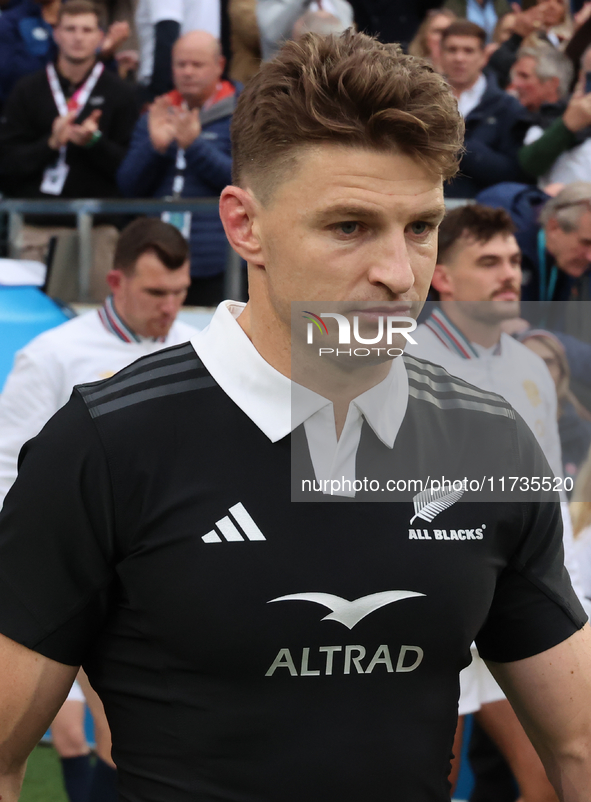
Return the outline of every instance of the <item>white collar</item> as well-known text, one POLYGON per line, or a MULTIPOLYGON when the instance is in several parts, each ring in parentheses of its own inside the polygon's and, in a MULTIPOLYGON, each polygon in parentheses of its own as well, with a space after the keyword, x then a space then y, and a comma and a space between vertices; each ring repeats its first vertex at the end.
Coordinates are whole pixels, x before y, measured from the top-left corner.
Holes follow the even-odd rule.
POLYGON ((487 81, 485 76, 481 73, 477 80, 472 86, 461 93, 458 99, 458 109, 461 114, 465 118, 479 105, 486 90, 487 86, 487 81))
MULTIPOLYGON (((332 404, 329 400, 314 392, 293 382, 274 368, 261 356, 236 320, 246 304, 227 300, 219 305, 209 325, 192 338, 191 343, 206 368, 222 389, 272 442, 277 442, 318 411, 332 404), (292 397, 296 403, 292 416, 292 397)), ((403 360, 397 357, 386 379, 354 399, 352 403, 363 416, 381 441, 391 449, 406 411, 408 400, 408 380, 403 360)))

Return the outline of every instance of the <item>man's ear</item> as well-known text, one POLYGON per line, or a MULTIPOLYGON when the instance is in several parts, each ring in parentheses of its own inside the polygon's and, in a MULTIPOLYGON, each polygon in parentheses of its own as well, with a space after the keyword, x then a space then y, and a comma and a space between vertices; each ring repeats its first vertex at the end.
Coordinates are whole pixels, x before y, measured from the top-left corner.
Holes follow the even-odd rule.
POLYGON ((120 288, 123 277, 122 271, 118 269, 113 269, 107 273, 106 277, 106 281, 112 293, 116 292, 120 288))
POLYGON ((234 250, 250 264, 260 265, 264 263, 258 232, 257 217, 260 205, 249 190, 231 185, 224 188, 221 194, 219 211, 227 238, 234 250))
POLYGON ((435 268, 431 283, 432 287, 442 296, 450 293, 452 289, 449 274, 449 268, 442 264, 438 263, 435 268))

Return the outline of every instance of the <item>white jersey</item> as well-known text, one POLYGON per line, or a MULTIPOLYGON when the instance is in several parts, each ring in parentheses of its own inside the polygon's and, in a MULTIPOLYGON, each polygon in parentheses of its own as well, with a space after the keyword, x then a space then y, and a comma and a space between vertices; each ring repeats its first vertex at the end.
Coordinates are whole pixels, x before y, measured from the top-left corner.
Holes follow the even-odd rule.
POLYGON ((108 330, 102 322, 97 310, 73 319, 39 335, 16 354, 14 367, 8 377, 0 399, 0 507, 17 474, 17 458, 23 444, 37 434, 53 414, 67 402, 75 385, 95 381, 109 377, 142 356, 190 340, 195 334, 195 328, 179 321, 174 322, 165 342, 143 339, 139 342, 127 342, 108 330))
POLYGON ((155 36, 155 27, 160 21, 169 20, 179 23, 181 36, 193 30, 203 30, 212 34, 216 39, 220 39, 221 25, 221 16, 219 0, 139 0, 135 17, 135 21, 139 44, 140 56, 140 64, 138 72, 138 81, 143 84, 149 84, 153 71, 155 36))
MULTIPOLYGON (((529 349, 504 333, 495 349, 482 349, 468 340, 438 308, 426 324, 419 325, 412 335, 418 345, 407 344, 407 354, 441 365, 450 373, 480 388, 497 393, 505 398, 523 418, 535 435, 555 475, 562 476, 561 452, 557 421, 557 403, 555 385, 543 360, 529 349)), ((473 663, 460 674, 461 692, 459 706, 460 716, 475 711, 483 704, 503 698, 502 692, 473 649, 473 663)), ((573 542, 572 528, 567 504, 564 500, 562 506, 564 533, 565 562, 574 588, 582 602, 584 597, 573 542)))

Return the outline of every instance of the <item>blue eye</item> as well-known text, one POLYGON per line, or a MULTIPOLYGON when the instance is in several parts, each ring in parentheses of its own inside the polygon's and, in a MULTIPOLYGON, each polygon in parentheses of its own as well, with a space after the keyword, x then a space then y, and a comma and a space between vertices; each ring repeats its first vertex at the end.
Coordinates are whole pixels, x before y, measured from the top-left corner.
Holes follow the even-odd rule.
POLYGON ((355 233, 359 224, 354 221, 344 221, 346 222, 339 223, 338 227, 343 234, 349 235, 355 233))
POLYGON ((425 234, 429 229, 429 224, 422 221, 418 221, 411 224, 412 233, 418 236, 425 234))

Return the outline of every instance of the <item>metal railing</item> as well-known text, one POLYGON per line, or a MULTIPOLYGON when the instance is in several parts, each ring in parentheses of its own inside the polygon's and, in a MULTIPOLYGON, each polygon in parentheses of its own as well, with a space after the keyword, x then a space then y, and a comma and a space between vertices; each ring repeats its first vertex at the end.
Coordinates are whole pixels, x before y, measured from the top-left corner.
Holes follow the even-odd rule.
MULTIPOLYGON (((219 200, 216 196, 209 198, 182 198, 177 200, 157 199, 18 199, 0 198, 0 212, 5 211, 9 217, 9 231, 8 235, 9 255, 13 258, 19 258, 21 247, 21 231, 25 214, 38 214, 60 216, 76 215, 78 238, 78 283, 81 303, 89 299, 90 276, 92 267, 92 229, 94 216, 102 214, 139 215, 158 215, 164 212, 191 212, 217 209, 219 200)), ((242 262, 241 257, 228 245, 225 275, 225 298, 239 298, 241 291, 241 276, 242 262)), ((446 208, 451 209, 474 201, 462 199, 447 199, 446 208)))
MULTIPOLYGON (((219 198, 211 198, 185 198, 177 200, 155 199, 18 199, 0 198, 0 212, 6 212, 9 217, 9 230, 8 234, 9 254, 12 258, 19 258, 22 244, 21 235, 24 215, 33 214, 51 215, 58 217, 76 215, 78 239, 78 276, 80 299, 83 303, 89 299, 90 276, 92 267, 92 229, 94 216, 101 214, 136 215, 150 215, 157 216, 164 212, 192 212, 217 209, 219 198)), ((241 290, 241 257, 228 245, 225 275, 225 289, 226 297, 231 298, 239 297, 241 290)))

